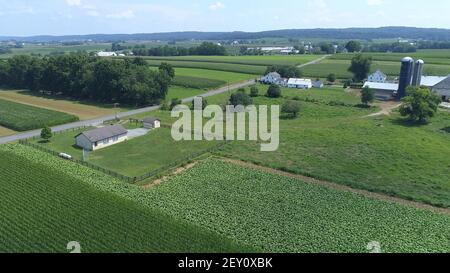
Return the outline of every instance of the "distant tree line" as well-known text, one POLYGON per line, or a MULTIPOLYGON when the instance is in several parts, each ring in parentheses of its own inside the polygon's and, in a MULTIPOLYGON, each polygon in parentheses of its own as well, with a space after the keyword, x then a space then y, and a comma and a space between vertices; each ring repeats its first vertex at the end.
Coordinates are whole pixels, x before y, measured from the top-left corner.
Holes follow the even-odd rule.
POLYGON ((83 99, 106 103, 122 103, 132 105, 145 105, 158 102, 165 98, 170 82, 174 75, 173 68, 166 64, 162 65, 158 71, 151 70, 138 58, 134 60, 117 60, 103 59, 82 54, 71 54, 41 58, 23 55, 16 56, 5 61, 0 61, 0 85, 11 88, 28 89, 35 93, 43 91, 51 95, 60 95, 77 99, 83 99))
POLYGON ((417 51, 418 47, 409 43, 401 43, 398 42, 394 43, 374 43, 366 46, 363 50, 365 52, 386 52, 405 53, 412 53, 417 51))
POLYGON ((133 54, 137 56, 189 56, 193 55, 208 56, 222 56, 226 55, 226 51, 225 47, 209 42, 203 42, 201 45, 187 48, 188 47, 172 46, 167 46, 169 45, 158 47, 148 48, 140 46, 132 49, 133 54))

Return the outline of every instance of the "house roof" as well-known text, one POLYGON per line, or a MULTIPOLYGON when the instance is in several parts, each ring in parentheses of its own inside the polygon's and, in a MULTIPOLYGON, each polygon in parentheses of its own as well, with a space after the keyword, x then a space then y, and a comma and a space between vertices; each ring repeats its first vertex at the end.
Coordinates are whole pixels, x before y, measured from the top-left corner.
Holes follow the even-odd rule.
POLYGON ((143 122, 146 123, 154 123, 156 121, 161 121, 161 120, 155 117, 148 117, 144 119, 143 122))
POLYGON ((76 136, 76 138, 80 136, 80 135, 84 135, 90 142, 96 142, 104 140, 113 137, 123 135, 128 133, 128 131, 121 125, 112 125, 84 132, 76 136))
POLYGON ((312 83, 311 79, 304 79, 294 78, 290 78, 288 82, 289 85, 308 85, 312 84, 312 83))
POLYGON ((277 78, 281 78, 281 75, 279 73, 275 72, 272 72, 268 74, 267 73, 266 77, 269 76, 271 76, 277 78))
POLYGON ((433 87, 434 86, 445 80, 445 79, 449 77, 431 76, 422 76, 421 81, 421 86, 433 87))
POLYGON ((450 76, 446 78, 435 85, 434 84, 433 89, 443 89, 450 90, 450 76))
POLYGON ((383 78, 387 78, 386 73, 385 75, 382 71, 381 73, 381 70, 378 70, 372 74, 371 75, 371 76, 377 74, 381 75, 383 78))
POLYGON ((369 82, 365 82, 363 88, 368 87, 372 89, 383 90, 394 91, 398 91, 399 85, 396 83, 387 83, 369 82))

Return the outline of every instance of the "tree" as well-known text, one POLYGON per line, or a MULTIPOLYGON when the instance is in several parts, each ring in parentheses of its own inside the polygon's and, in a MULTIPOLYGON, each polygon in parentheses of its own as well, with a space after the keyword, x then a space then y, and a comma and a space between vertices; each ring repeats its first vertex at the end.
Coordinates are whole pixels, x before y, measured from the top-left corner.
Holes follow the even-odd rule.
POLYGON ((361 102, 366 106, 367 106, 374 101, 375 97, 375 93, 374 90, 373 90, 368 87, 366 87, 361 90, 361 102))
POLYGON ((134 58, 132 63, 139 66, 146 66, 147 64, 146 60, 144 58, 138 57, 136 57, 134 58))
POLYGON ((425 87, 408 87, 407 92, 408 96, 402 99, 403 103, 400 109, 400 114, 403 116, 408 116, 410 120, 423 123, 436 114, 439 105, 441 101, 441 98, 427 88, 425 87))
POLYGON ((332 73, 327 76, 327 81, 333 83, 336 81, 336 75, 332 73))
POLYGON ((350 72, 354 74, 354 80, 357 82, 361 82, 368 77, 368 75, 370 71, 372 62, 372 58, 370 57, 366 57, 361 54, 358 54, 352 58, 351 65, 348 70, 350 72))
POLYGON ((293 118, 297 118, 300 111, 300 104, 298 101, 288 100, 282 106, 281 111, 286 114, 293 118))
POLYGON ((233 94, 230 97, 229 103, 234 106, 242 105, 245 106, 251 105, 253 102, 252 98, 245 93, 243 92, 237 92, 233 94))
POLYGON ((167 73, 168 76, 173 79, 175 76, 175 70, 171 64, 165 63, 161 63, 159 67, 159 71, 163 73, 163 72, 167 73))
POLYGON ((170 112, 171 111, 177 106, 181 104, 182 104, 182 100, 177 98, 173 98, 171 101, 169 108, 170 112))
POLYGON ((362 48, 362 46, 360 42, 356 41, 350 41, 346 44, 345 49, 346 47, 347 51, 351 53, 356 52, 360 52, 362 48))
POLYGON ((274 84, 271 84, 268 89, 267 92, 266 96, 270 98, 277 98, 281 97, 281 89, 278 85, 274 84))
POLYGON ((47 126, 46 126, 41 130, 41 134, 40 135, 43 140, 47 142, 49 142, 53 135, 51 128, 47 126))
POLYGON ((259 95, 259 90, 256 86, 252 86, 250 90, 250 96, 253 97, 258 97, 259 95))

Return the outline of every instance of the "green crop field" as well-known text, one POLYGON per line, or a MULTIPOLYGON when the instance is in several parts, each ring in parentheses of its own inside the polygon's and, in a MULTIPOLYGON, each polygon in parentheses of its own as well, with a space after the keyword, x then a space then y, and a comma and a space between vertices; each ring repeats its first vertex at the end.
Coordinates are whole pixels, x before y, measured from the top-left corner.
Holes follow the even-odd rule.
MULTIPOLYGON (((336 75, 340 79, 347 79, 352 77, 352 74, 348 70, 350 64, 350 60, 344 59, 327 59, 319 63, 307 66, 302 69, 305 76, 310 77, 315 77, 324 78, 328 75, 332 73, 336 75)), ((377 61, 377 60, 372 63, 371 72, 374 72, 378 69, 387 75, 393 77, 398 77, 400 70, 400 61, 396 62, 388 61, 377 61)), ((436 64, 426 64, 424 68, 424 75, 442 76, 450 75, 450 65, 436 64)))
POLYGON ((205 89, 207 90, 213 88, 219 87, 224 85, 228 82, 224 81, 205 78, 186 76, 176 76, 172 82, 173 85, 197 89, 205 89))
POLYGON ((125 195, 137 190, 142 191, 134 187, 126 187, 108 176, 92 171, 92 170, 21 145, 1 145, 0 150, 0 198, 2 202, 0 209, 0 252, 65 253, 69 251, 65 248, 70 241, 80 242, 82 253, 101 252, 115 253, 132 252, 226 252, 255 251, 248 248, 244 248, 228 239, 208 231, 199 226, 175 219, 164 213, 138 203, 125 195), (122 196, 108 193, 105 189, 114 187, 123 189, 122 196), (102 186, 105 190, 98 190, 102 186))
POLYGON ((214 80, 224 81, 231 84, 232 83, 239 82, 255 78, 255 75, 246 74, 244 73, 240 73, 221 71, 217 71, 206 69, 198 69, 180 68, 176 68, 175 71, 177 76, 181 76, 196 77, 209 79, 214 80))
POLYGON ((321 57, 321 55, 291 55, 287 56, 281 55, 275 55, 271 56, 193 56, 171 57, 146 57, 147 60, 182 61, 188 62, 225 63, 248 65, 266 66, 275 65, 298 65, 310 62, 321 57))
MULTIPOLYGON (((446 129, 449 125, 450 114, 441 110, 428 126, 409 126, 396 112, 390 117, 366 117, 372 112, 378 109, 362 109, 351 105, 359 101, 353 95, 338 89, 313 89, 309 91, 290 89, 283 89, 283 99, 270 99, 262 96, 254 99, 254 103, 264 105, 277 104, 282 105, 286 98, 300 97, 301 108, 300 117, 292 120, 280 120, 280 148, 267 157, 267 153, 261 152, 259 143, 253 142, 235 141, 219 153, 225 156, 252 162, 276 169, 280 169, 358 188, 374 191, 444 207, 450 207, 450 174, 447 169, 450 164, 450 135, 446 129), (342 103, 346 106, 331 106, 342 103), (315 102, 307 102, 305 98, 311 100, 315 102)), ((224 101, 229 94, 223 94, 215 98, 209 98, 210 103, 224 101)), ((260 95, 264 94, 267 87, 260 87, 260 95)))
POLYGON ((111 48, 111 43, 91 43, 93 44, 75 45, 62 45, 58 44, 50 45, 41 45, 27 44, 22 48, 18 48, 12 49, 12 53, 0 55, 0 58, 7 58, 11 57, 15 55, 27 55, 34 54, 38 55, 39 54, 45 56, 54 53, 68 53, 72 52, 85 51, 89 52, 106 50, 111 48))
POLYGON ((191 61, 193 62, 179 61, 155 60, 147 60, 147 63, 151 66, 159 66, 163 62, 168 63, 172 65, 177 68, 192 68, 208 70, 212 70, 230 72, 249 74, 258 75, 262 75, 266 70, 266 66, 248 65, 235 64, 227 63, 219 63, 203 62, 199 62, 191 61))
POLYGON ((41 128, 46 125, 51 126, 77 121, 79 118, 75 116, 64 113, 36 107, 4 100, 0 99, 0 125, 18 131, 24 131, 41 128))
POLYGON ((243 243, 254 246, 268 252, 369 252, 366 248, 370 241, 380 242, 383 252, 445 252, 449 251, 450 227, 450 216, 421 211, 400 205, 368 198, 358 194, 344 192, 313 184, 308 184, 295 179, 246 168, 216 160, 208 160, 152 189, 148 197, 153 206, 159 208, 176 217, 196 223, 243 243))

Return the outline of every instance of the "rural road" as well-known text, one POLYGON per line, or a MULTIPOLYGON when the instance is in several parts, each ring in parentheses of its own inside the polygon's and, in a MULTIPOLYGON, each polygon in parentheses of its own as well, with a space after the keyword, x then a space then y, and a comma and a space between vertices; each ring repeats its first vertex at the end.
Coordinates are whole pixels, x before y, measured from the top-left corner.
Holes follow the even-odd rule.
MULTIPOLYGON (((52 132, 57 132, 80 127, 87 126, 91 126, 101 124, 105 121, 112 120, 116 118, 114 114, 89 120, 85 120, 61 125, 52 127, 52 132)), ((201 95, 201 97, 208 97, 219 94, 228 92, 228 91, 249 86, 255 84, 255 80, 250 80, 243 82, 237 83, 217 89, 209 91, 201 95)), ((38 130, 28 131, 26 132, 4 137, 0 137, 0 144, 4 144, 25 139, 26 139, 40 135, 41 131, 39 128, 38 130)), ((117 115, 118 118, 124 118, 138 114, 158 110, 161 106, 152 106, 119 113, 117 115)), ((182 103, 187 103, 193 101, 194 97, 182 99, 182 103)))
POLYGON ((323 56, 317 59, 307 63, 296 66, 299 68, 302 68, 307 66, 319 63, 330 56, 332 55, 326 55, 324 56, 323 56))

